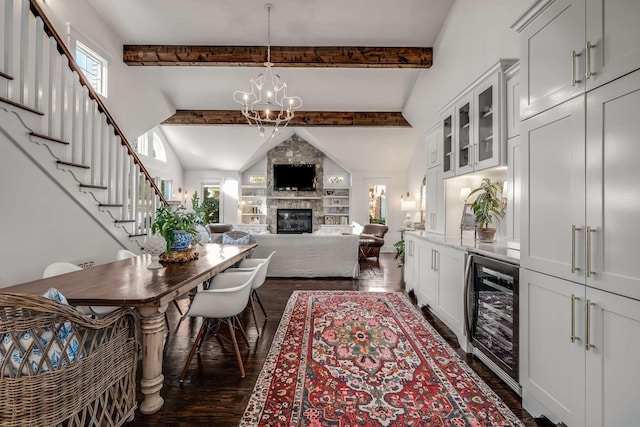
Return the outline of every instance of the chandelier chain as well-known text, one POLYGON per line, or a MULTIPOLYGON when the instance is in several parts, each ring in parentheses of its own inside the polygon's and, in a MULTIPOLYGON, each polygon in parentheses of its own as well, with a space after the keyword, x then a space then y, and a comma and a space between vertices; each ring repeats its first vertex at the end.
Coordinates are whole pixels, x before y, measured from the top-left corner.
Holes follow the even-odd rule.
POLYGON ((271 23, 271 17, 270 19, 272 6, 273 5, 269 4, 267 5, 268 15, 268 40, 267 59, 267 63, 271 63, 270 56, 270 47, 271 23))

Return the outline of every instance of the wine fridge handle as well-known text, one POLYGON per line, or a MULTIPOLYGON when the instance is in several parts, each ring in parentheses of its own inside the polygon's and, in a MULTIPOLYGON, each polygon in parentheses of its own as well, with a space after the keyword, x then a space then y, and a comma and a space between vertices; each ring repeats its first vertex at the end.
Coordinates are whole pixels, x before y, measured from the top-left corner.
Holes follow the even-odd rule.
POLYGON ((471 274, 471 267, 473 256, 469 255, 467 258, 467 262, 465 267, 464 284, 464 289, 463 293, 464 297, 464 306, 465 320, 466 334, 469 340, 471 339, 472 335, 472 328, 473 318, 472 305, 471 300, 470 291, 475 292, 475 290, 470 283, 471 274))

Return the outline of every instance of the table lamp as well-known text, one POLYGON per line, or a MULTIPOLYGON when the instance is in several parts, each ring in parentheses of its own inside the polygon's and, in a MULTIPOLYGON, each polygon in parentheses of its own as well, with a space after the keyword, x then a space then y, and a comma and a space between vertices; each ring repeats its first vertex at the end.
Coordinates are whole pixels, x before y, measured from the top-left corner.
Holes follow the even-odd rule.
POLYGON ((406 228, 413 228, 413 223, 411 213, 412 212, 417 210, 417 201, 409 196, 408 192, 406 195, 401 197, 401 211, 407 212, 405 219, 404 224, 406 228))

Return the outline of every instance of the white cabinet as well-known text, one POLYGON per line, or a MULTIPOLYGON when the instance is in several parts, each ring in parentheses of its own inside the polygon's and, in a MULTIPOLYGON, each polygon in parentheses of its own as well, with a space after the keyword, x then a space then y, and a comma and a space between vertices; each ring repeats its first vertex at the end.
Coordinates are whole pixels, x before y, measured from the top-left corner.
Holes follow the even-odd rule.
POLYGON ((640 68, 640 27, 637 23, 640 12, 640 1, 572 0, 557 0, 555 1, 538 1, 516 24, 516 28, 521 34, 521 58, 523 93, 521 100, 521 114, 524 119, 625 74, 640 68))
POLYGON ((507 162, 508 166, 507 191, 507 226, 506 237, 510 247, 520 249, 520 241, 522 206, 522 161, 520 138, 518 135, 507 140, 507 162))
POLYGON ((504 164, 506 160, 506 100, 505 71, 514 64, 516 60, 502 59, 440 111, 440 125, 443 140, 441 153, 443 178, 460 175, 493 167, 504 164))
POLYGON ((324 225, 341 225, 345 226, 350 224, 349 217, 349 207, 350 203, 349 188, 336 188, 325 189, 323 193, 323 203, 324 225))
POLYGON ((443 173, 441 167, 435 167, 427 170, 426 179, 426 206, 425 229, 428 231, 440 234, 445 234, 445 183, 443 177, 443 173))
POLYGON ((412 290, 417 293, 415 277, 414 271, 416 267, 415 252, 416 238, 410 235, 405 232, 403 238, 405 243, 404 272, 405 289, 408 291, 412 290))
POLYGON ((518 62, 511 67, 505 72, 506 82, 506 117, 507 139, 520 135, 520 91, 521 87, 520 74, 520 63, 518 62))
POLYGON ((427 168, 435 167, 440 165, 441 163, 443 144, 443 131, 442 127, 438 125, 434 128, 426 133, 425 138, 427 153, 427 168))
POLYGON ((464 330, 464 300, 463 296, 464 288, 464 270, 466 258, 466 253, 461 250, 442 245, 418 238, 415 242, 415 255, 414 262, 418 264, 414 270, 414 286, 419 305, 425 305, 456 334, 462 348, 466 350, 466 342, 464 330))
POLYGON ((527 270, 521 270, 520 279, 521 314, 520 382, 523 387, 523 407, 534 416, 545 415, 554 422, 563 422, 569 426, 635 426, 640 416, 640 390, 637 386, 637 380, 640 376, 640 365, 637 360, 640 344, 636 338, 640 333, 640 301, 587 287, 583 285, 527 270))

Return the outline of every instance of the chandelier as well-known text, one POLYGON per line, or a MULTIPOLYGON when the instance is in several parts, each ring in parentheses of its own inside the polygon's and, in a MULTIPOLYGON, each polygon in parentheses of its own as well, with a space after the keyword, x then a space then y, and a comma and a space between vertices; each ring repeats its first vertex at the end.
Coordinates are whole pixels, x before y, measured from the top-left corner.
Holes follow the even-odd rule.
POLYGON ((241 112, 251 126, 257 126, 260 132, 260 136, 264 137, 266 127, 272 128, 271 137, 275 135, 280 129, 286 127, 295 115, 294 111, 302 106, 301 98, 294 96, 287 96, 287 84, 281 80, 279 75, 273 72, 270 54, 270 17, 273 4, 267 4, 268 18, 268 35, 267 60, 264 64, 266 70, 250 81, 252 92, 234 91, 233 98, 236 102, 242 105, 241 112))

